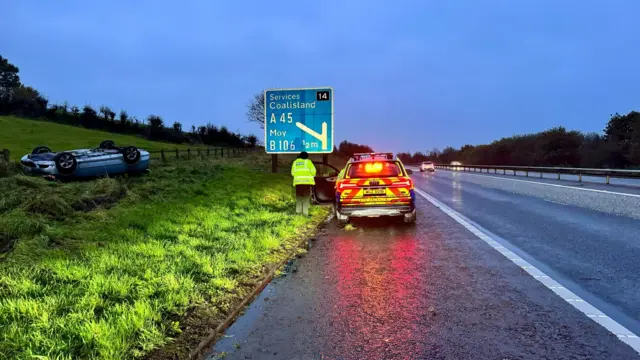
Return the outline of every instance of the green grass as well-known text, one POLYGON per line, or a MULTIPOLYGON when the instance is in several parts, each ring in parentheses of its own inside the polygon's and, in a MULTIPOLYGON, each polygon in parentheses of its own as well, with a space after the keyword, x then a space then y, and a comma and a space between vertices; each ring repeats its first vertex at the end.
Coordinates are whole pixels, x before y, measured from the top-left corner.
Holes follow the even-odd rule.
POLYGON ((54 151, 69 150, 83 148, 96 148, 102 140, 113 140, 116 144, 127 145, 134 145, 147 150, 176 149, 196 148, 196 145, 182 145, 150 141, 140 137, 112 133, 43 121, 39 121, 8 116, 0 116, 0 150, 5 148, 10 150, 13 159, 17 159, 30 152, 37 146, 48 146, 54 151))
MULTIPOLYGON (((273 264, 286 257, 298 239, 325 216, 326 210, 314 206, 312 219, 295 215, 290 176, 268 173, 270 158, 255 153, 241 159, 189 161, 153 165, 151 174, 136 177, 108 178, 85 182, 61 183, 19 175, 0 178, 0 245, 10 250, 0 257, 0 359, 128 359, 142 356, 179 335, 188 310, 207 307, 213 315, 226 313, 264 273, 264 264, 273 264)), ((35 145, 48 136, 33 126, 61 126, 19 119, 21 130, 11 129, 17 137, 29 128, 35 145)), ((12 138, 4 133, 10 118, 0 118, 2 142, 12 138)), ((80 139, 88 130, 69 128, 75 135, 67 137, 59 133, 59 137, 80 139)), ((117 136, 100 134, 90 141, 109 138, 119 141, 117 136)), ((19 152, 32 147, 8 143, 19 152)), ((48 142, 54 147, 68 147, 64 142, 48 142)))

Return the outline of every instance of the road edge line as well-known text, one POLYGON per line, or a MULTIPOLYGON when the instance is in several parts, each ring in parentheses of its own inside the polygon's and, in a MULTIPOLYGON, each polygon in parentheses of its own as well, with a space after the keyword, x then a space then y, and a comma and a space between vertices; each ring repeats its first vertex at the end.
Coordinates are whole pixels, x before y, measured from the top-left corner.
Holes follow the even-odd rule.
POLYGON ((424 191, 416 188, 415 192, 435 206, 486 243, 505 257, 528 273, 531 276, 586 316, 603 327, 640 354, 640 338, 635 334, 580 297, 564 287, 546 274, 505 247, 499 242, 495 240, 464 219, 464 216, 460 214, 424 191))

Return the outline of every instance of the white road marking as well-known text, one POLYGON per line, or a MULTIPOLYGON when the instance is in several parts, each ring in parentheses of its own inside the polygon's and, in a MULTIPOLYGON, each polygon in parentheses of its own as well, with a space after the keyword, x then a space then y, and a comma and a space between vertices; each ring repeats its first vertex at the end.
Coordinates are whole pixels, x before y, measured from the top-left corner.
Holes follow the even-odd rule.
POLYGON ((515 179, 500 177, 489 175, 483 175, 463 172, 462 174, 473 176, 482 177, 487 177, 500 180, 520 182, 528 183, 547 186, 563 188, 582 191, 587 191, 601 193, 616 195, 626 196, 640 198, 640 194, 634 194, 617 192, 605 190, 592 189, 586 188, 555 184, 546 183, 527 180, 515 179))
POLYGON ((609 317, 586 301, 567 289, 535 267, 517 255, 509 251, 500 251, 506 248, 464 219, 463 215, 460 214, 435 198, 423 191, 416 188, 415 192, 448 215, 461 225, 520 267, 545 286, 588 317, 598 323, 631 347, 640 354, 640 338, 635 334, 609 317))

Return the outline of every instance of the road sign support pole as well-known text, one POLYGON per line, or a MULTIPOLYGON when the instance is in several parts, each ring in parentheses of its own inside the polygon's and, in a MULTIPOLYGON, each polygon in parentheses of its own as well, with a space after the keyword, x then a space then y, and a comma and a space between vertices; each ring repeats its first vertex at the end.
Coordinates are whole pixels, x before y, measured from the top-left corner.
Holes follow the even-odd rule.
POLYGON ((272 173, 277 173, 278 158, 277 154, 272 154, 272 173))
POLYGON ((328 159, 329 158, 328 154, 323 154, 322 159, 322 163, 326 165, 328 165, 329 164, 328 159))

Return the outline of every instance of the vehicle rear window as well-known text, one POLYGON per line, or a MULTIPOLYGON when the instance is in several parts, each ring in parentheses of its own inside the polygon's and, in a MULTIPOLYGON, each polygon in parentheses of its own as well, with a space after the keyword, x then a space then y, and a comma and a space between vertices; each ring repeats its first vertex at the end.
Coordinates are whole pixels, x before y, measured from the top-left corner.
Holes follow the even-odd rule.
POLYGON ((430 161, 425 161, 427 162, 423 162, 423 164, 428 165, 433 163, 430 161))
POLYGON ((391 177, 403 176, 403 174, 400 166, 397 162, 389 161, 370 161, 366 162, 355 163, 350 166, 348 172, 348 177, 352 178, 391 177))

